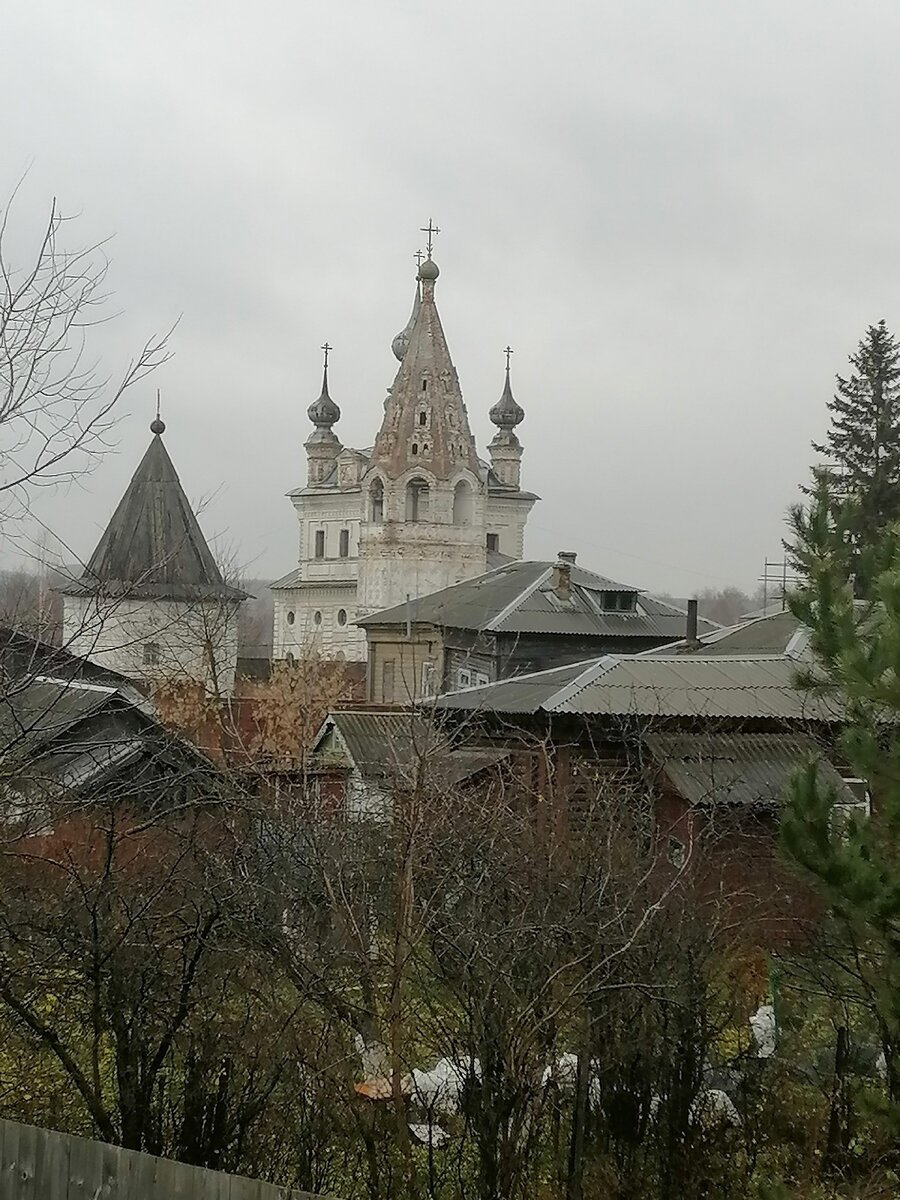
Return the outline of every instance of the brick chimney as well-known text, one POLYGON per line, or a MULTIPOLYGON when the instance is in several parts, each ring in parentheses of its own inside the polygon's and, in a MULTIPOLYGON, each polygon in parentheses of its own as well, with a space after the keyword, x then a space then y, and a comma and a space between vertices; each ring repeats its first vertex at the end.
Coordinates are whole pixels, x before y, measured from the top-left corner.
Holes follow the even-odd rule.
POLYGON ((568 602, 571 597, 571 571, 576 555, 572 552, 560 552, 553 573, 553 589, 561 602, 568 602))

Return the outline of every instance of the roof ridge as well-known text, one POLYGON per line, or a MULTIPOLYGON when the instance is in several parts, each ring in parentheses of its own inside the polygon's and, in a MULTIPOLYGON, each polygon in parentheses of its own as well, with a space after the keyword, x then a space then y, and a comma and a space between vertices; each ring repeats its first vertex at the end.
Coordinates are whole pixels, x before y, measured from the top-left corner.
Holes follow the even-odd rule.
POLYGON ((70 680, 54 676, 42 675, 32 676, 33 682, 58 685, 64 689, 98 692, 109 694, 115 694, 120 690, 116 687, 83 680, 70 680))
POLYGON ((547 566, 531 583, 524 588, 522 592, 482 628, 496 632, 499 626, 531 595, 552 575, 552 566, 547 566))
POLYGON ((590 685, 612 670, 622 659, 630 656, 607 654, 594 661, 580 674, 576 678, 553 694, 541 707, 550 708, 566 703, 590 685))

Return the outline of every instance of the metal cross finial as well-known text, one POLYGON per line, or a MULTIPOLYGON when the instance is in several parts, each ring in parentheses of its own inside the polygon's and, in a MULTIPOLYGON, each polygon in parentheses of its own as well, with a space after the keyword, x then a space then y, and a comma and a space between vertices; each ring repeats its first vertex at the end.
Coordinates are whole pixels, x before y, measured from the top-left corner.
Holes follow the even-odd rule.
POLYGON ((430 217, 428 227, 424 227, 419 231, 426 233, 427 237, 427 257, 431 260, 433 247, 433 239, 434 235, 440 233, 440 229, 434 224, 430 217))
POLYGON ((510 359, 513 352, 510 346, 507 346, 504 352, 506 356, 506 369, 508 373, 510 369, 510 359))
POLYGON ((166 425, 161 419, 160 413, 161 407, 161 394, 160 389, 157 389, 156 408, 156 415, 150 426, 151 432, 155 435, 160 435, 165 432, 166 425))
POLYGON ((328 356, 333 347, 326 342, 321 348, 324 352, 324 365, 327 369, 328 361, 328 356))
POLYGON ((421 267, 422 260, 425 256, 424 252, 420 249, 415 252, 413 257, 415 258, 419 267, 421 267))

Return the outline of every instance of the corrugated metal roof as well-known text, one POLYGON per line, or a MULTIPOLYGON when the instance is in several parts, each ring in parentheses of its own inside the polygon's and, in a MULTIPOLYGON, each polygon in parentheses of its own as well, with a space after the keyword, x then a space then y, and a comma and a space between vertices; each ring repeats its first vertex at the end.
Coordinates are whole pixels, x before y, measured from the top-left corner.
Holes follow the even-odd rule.
POLYGON ((339 711, 330 713, 317 740, 316 749, 320 748, 331 728, 336 730, 349 758, 348 764, 358 769, 364 777, 374 780, 392 779, 409 783, 422 764, 428 782, 456 783, 506 757, 506 751, 492 749, 454 748, 435 723, 411 712, 339 711))
MULTIPOLYGON (((615 638, 664 638, 674 640, 684 635, 686 615, 663 602, 639 594, 636 588, 604 577, 576 565, 571 566, 569 600, 561 600, 553 586, 555 563, 544 561, 514 561, 479 576, 404 604, 366 616, 359 623, 364 626, 403 625, 408 618, 415 623, 504 634, 536 634, 615 638), (610 611, 603 607, 603 593, 634 595, 635 607, 629 611, 610 611)), ((702 622, 701 630, 712 630, 712 623, 702 622)))
POLYGON ((65 680, 37 679, 32 678, 14 682, 5 688, 0 707, 0 755, 10 761, 24 760, 109 703, 117 695, 114 688, 65 680))
POLYGON ((764 617, 755 618, 732 627, 701 637, 701 646, 694 652, 706 656, 720 655, 771 654, 782 654, 798 630, 800 622, 791 612, 784 611, 764 617))
POLYGON ((811 661, 809 646, 810 632, 789 612, 780 610, 776 613, 742 619, 738 624, 709 631, 700 630, 700 637, 694 645, 681 640, 675 645, 660 647, 642 652, 646 656, 657 656, 673 653, 706 657, 723 656, 778 656, 784 654, 795 660, 811 661))
POLYGON ((796 663, 784 657, 713 657, 670 655, 608 655, 566 668, 542 672, 445 695, 439 699, 438 706, 499 712, 551 712, 672 717, 780 718, 802 720, 836 720, 839 715, 834 702, 795 687, 796 663))
POLYGON ((229 600, 243 600, 246 594, 224 582, 160 436, 156 433, 90 559, 81 579, 63 589, 71 594, 91 593, 100 589, 132 596, 177 599, 219 598, 229 600))
POLYGON ((465 709, 514 713, 533 713, 545 708, 547 700, 577 679, 598 660, 593 659, 539 672, 517 676, 495 683, 443 694, 435 702, 437 708, 465 709))
POLYGON ((812 738, 795 734, 731 734, 688 736, 677 734, 655 734, 644 739, 656 762, 673 787, 693 805, 778 806, 782 801, 793 773, 812 758, 819 759, 820 776, 845 803, 853 803, 854 797, 831 763, 821 757, 820 749, 812 738))

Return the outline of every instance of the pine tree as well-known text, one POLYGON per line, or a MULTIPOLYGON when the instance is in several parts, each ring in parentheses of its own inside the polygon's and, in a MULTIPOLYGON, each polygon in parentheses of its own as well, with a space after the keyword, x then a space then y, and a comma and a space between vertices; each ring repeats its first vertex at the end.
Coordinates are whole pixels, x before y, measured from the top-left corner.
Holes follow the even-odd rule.
POLYGON ((782 838, 786 853, 814 879, 847 952, 836 972, 846 990, 840 999, 863 1003, 874 1017, 884 1050, 889 1097, 900 1106, 900 535, 893 526, 867 548, 866 569, 872 582, 868 602, 854 598, 844 505, 829 493, 827 480, 820 480, 808 509, 796 508, 792 514, 798 561, 804 574, 801 586, 791 597, 791 608, 809 629, 814 662, 802 683, 830 696, 844 725, 838 748, 853 773, 867 782, 872 801, 872 816, 842 814, 834 808, 836 797, 824 783, 814 761, 800 770, 792 783, 782 821, 782 838))
POLYGON ((869 327, 850 360, 853 370, 848 379, 837 375, 837 391, 828 406, 832 422, 823 444, 813 442, 813 449, 827 458, 828 465, 816 473, 826 473, 840 492, 845 506, 843 520, 854 560, 851 565, 856 596, 866 596, 871 581, 857 559, 889 526, 900 519, 900 346, 883 321, 869 327))

